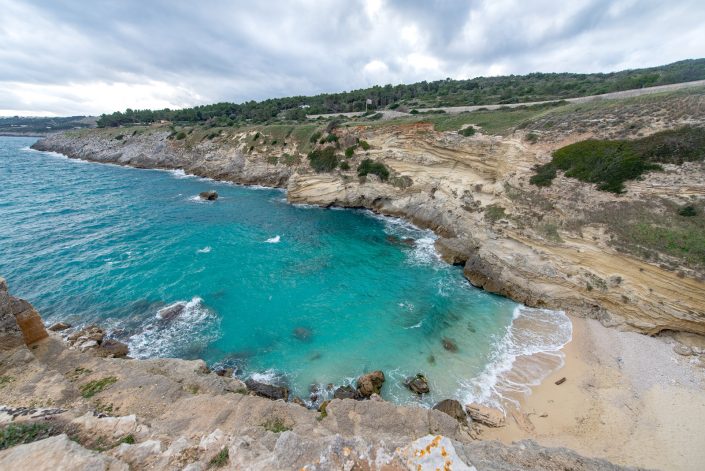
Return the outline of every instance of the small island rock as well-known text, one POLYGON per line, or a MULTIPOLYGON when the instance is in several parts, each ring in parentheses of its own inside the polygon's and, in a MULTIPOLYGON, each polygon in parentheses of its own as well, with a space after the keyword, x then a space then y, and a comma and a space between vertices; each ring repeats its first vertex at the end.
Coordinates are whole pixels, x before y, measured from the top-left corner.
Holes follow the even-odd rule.
POLYGON ((417 394, 425 394, 430 392, 430 390, 427 379, 423 374, 418 374, 414 377, 408 378, 405 382, 405 386, 413 392, 417 394))
POLYGON ((199 197, 204 200, 213 201, 217 199, 218 197, 218 193, 214 190, 207 190, 209 191, 204 191, 199 193, 199 197))
POLYGON ((359 377, 357 381, 357 390, 362 397, 369 398, 373 394, 379 394, 385 379, 384 372, 377 370, 359 377))

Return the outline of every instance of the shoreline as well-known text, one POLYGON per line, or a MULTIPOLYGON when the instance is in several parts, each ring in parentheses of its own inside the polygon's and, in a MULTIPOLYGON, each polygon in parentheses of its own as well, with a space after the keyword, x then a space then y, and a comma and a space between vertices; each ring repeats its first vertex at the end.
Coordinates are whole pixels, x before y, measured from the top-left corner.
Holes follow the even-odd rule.
POLYGON ((702 425, 705 421, 705 369, 696 356, 682 356, 674 352, 675 340, 665 337, 649 337, 641 334, 605 328, 596 320, 570 316, 573 323, 573 338, 562 350, 565 355, 564 365, 549 374, 540 385, 532 388, 531 394, 520 399, 520 408, 509 411, 505 428, 483 428, 482 439, 498 440, 507 444, 529 437, 544 446, 563 446, 573 449, 586 456, 605 458, 618 464, 660 469, 699 470, 705 462, 705 438, 702 434, 702 425), (554 383, 563 378, 567 380, 558 386, 554 383))
MULTIPOLYGON (((492 357, 481 371, 474 376, 462 379, 463 389, 459 389, 455 399, 463 403, 477 402, 507 411, 509 406, 497 389, 498 384, 517 367, 515 358, 522 354, 512 351, 512 348, 527 348, 527 345, 513 345, 511 339, 516 332, 514 323, 518 318, 528 316, 530 312, 539 312, 544 310, 531 307, 502 295, 497 295, 516 303, 514 316, 506 328, 506 332, 494 345, 494 350, 502 351, 497 358, 492 357), (492 378, 492 384, 479 384, 481 379, 492 378), (510 365, 502 365, 508 358, 512 358, 510 365), (527 313, 522 316, 521 309, 526 309, 527 313)), ((114 165, 139 170, 154 170, 171 174, 175 179, 186 179, 193 178, 218 183, 246 187, 253 190, 261 189, 282 191, 286 194, 288 189, 280 187, 271 187, 258 184, 246 184, 186 173, 183 168, 142 168, 120 163, 95 161, 74 157, 55 151, 44 151, 27 147, 28 151, 57 156, 76 161, 104 165, 114 165)), ((292 202, 287 198, 287 205, 311 208, 362 211, 373 217, 396 224, 406 225, 418 231, 427 231, 433 234, 434 241, 442 236, 431 228, 420 226, 401 215, 388 215, 374 209, 365 207, 327 206, 292 202)), ((531 371, 538 376, 527 378, 526 384, 520 384, 522 391, 530 391, 537 383, 541 383, 558 365, 547 365, 544 369, 531 371)), ((432 243, 431 250, 439 263, 450 265, 442 257, 436 246, 432 243)), ((556 345, 543 345, 548 350, 541 350, 531 355, 555 352, 556 345)), ((400 403, 391 401, 394 405, 431 408, 425 404, 400 403)), ((244 379, 253 375, 266 375, 269 370, 248 373, 239 379, 244 379)), ((334 389, 338 387, 348 385, 348 380, 339 384, 334 382, 334 389)), ((464 279, 469 288, 482 289, 473 286, 468 280, 464 279)), ((559 310, 548 310, 557 313, 566 314, 559 310)), ((555 324, 558 333, 559 325, 555 324)))

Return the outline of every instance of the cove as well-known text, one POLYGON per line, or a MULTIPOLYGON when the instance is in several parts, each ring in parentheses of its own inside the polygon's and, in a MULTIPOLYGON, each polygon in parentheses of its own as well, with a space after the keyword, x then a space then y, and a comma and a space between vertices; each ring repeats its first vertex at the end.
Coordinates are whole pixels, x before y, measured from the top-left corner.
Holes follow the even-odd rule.
POLYGON ((433 247, 435 235, 399 220, 377 216, 367 211, 325 209, 287 204, 284 191, 240 186, 187 176, 180 172, 137 169, 72 160, 57 154, 29 150, 34 138, 0 138, 0 274, 6 278, 14 292, 32 302, 48 323, 61 320, 77 325, 97 323, 130 346, 130 354, 138 358, 161 357, 202 358, 212 366, 234 367, 238 376, 288 384, 294 394, 307 400, 312 386, 329 395, 329 384, 342 385, 371 370, 382 369, 387 377, 382 396, 396 402, 430 405, 443 398, 486 399, 496 392, 499 373, 509 368, 517 355, 559 348, 565 341, 564 316, 522 308, 514 302, 474 288, 462 277, 462 270, 439 261, 433 247), (544 336, 519 335, 511 328, 519 316, 552 325, 544 336), (403 379, 423 372, 430 380, 431 394, 418 399, 404 388, 403 379), (215 203, 198 200, 198 192, 215 188, 221 197, 215 203), (165 309, 176 304, 184 308, 173 318, 162 318, 165 309))

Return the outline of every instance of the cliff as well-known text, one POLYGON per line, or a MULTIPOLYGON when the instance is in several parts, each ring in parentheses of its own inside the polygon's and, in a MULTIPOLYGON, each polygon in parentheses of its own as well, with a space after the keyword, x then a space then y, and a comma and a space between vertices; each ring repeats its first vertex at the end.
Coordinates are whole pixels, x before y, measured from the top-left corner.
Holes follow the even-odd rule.
MULTIPOLYGON (((534 167, 549 160, 553 149, 590 137, 635 137, 678 126, 705 122, 699 107, 703 97, 703 88, 684 92, 588 105, 582 104, 533 113, 529 119, 491 134, 480 127, 471 138, 445 129, 450 121, 403 119, 373 124, 317 125, 211 129, 185 127, 179 133, 161 126, 91 130, 56 134, 38 141, 33 148, 59 152, 73 158, 147 168, 183 169, 187 173, 246 184, 286 187, 289 201, 327 206, 364 207, 383 214, 402 217, 439 234, 437 248, 447 261, 464 266, 465 277, 473 284, 530 306, 567 310, 571 314, 599 319, 603 324, 653 334, 667 329, 705 334, 705 260, 689 247, 680 247, 677 239, 689 235, 678 225, 686 221, 672 215, 680 204, 705 202, 705 164, 698 162, 664 166, 664 170, 628 183, 626 193, 620 196, 597 190, 594 185, 559 176, 551 187, 540 188, 528 183, 534 167), (354 151, 346 160, 348 169, 317 173, 310 167, 306 152, 333 146, 354 151), (356 168, 366 158, 384 164, 391 174, 385 182, 373 174, 358 178, 356 168), (659 245, 658 238, 674 237, 676 249, 659 245), (659 230, 643 235, 644 223, 659 230), (370 146, 365 150, 356 145, 363 140, 370 146), (317 142, 322 133, 333 138, 317 142)), ((508 115, 497 114, 485 127, 498 130, 508 115)))

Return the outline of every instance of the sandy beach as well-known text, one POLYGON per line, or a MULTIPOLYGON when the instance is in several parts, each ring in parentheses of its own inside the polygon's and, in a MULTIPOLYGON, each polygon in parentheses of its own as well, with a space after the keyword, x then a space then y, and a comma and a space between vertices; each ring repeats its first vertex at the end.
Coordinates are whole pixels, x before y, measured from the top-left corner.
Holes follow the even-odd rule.
MULTIPOLYGON (((669 337, 652 338, 641 334, 605 328, 595 320, 573 317, 573 340, 564 347, 565 363, 551 374, 527 396, 520 400, 519 410, 509 410, 506 427, 483 430, 482 439, 496 439, 506 443, 530 437, 545 446, 566 446, 587 456, 604 458, 619 464, 666 470, 705 470, 705 371, 702 360, 695 356, 683 356, 674 352, 675 340, 669 337), (561 385, 554 383, 566 377, 561 385)), ((703 338, 681 336, 680 340, 702 348, 703 338)))

